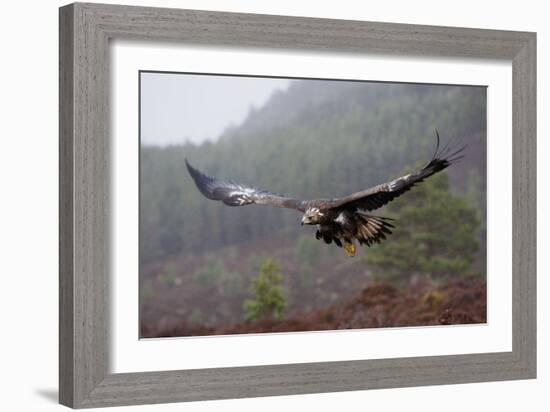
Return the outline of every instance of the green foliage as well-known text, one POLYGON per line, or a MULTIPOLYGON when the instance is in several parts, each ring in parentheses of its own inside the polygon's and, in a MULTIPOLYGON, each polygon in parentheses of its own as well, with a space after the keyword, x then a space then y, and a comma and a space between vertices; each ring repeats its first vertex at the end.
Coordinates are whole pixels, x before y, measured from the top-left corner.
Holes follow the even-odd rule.
POLYGON ((255 294, 255 298, 246 300, 243 305, 245 313, 245 319, 249 321, 269 318, 282 319, 287 303, 282 285, 283 276, 279 272, 278 265, 271 259, 264 260, 264 262, 257 277, 252 280, 252 283, 255 294))
POLYGON ((391 240, 373 248, 366 259, 375 272, 376 277, 389 281, 400 282, 407 280, 411 275, 424 275, 435 279, 464 274, 470 269, 479 247, 477 239, 479 224, 476 209, 470 206, 464 199, 449 192, 448 177, 446 173, 439 173, 426 180, 405 196, 392 202, 386 210, 397 219, 395 231, 391 236, 391 240))

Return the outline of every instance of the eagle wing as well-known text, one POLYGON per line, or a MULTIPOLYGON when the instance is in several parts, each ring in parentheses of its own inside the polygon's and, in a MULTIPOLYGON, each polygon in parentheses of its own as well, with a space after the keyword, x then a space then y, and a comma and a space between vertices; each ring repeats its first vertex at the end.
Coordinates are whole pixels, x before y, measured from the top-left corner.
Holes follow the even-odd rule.
POLYGON ((431 160, 420 170, 414 173, 408 174, 383 184, 339 198, 332 199, 327 202, 325 206, 329 208, 341 208, 345 207, 362 210, 371 211, 380 208, 407 191, 430 176, 446 168, 454 162, 462 158, 462 153, 466 146, 463 146, 457 150, 451 150, 448 144, 440 150, 440 141, 438 132, 435 130, 437 142, 436 148, 431 160))
POLYGON ((242 206, 251 204, 266 205, 285 208, 294 209, 301 211, 305 211, 305 202, 297 199, 289 198, 282 196, 260 189, 231 181, 223 181, 207 175, 192 167, 186 159, 185 162, 188 170, 196 185, 199 190, 206 198, 222 202, 229 206, 242 206))

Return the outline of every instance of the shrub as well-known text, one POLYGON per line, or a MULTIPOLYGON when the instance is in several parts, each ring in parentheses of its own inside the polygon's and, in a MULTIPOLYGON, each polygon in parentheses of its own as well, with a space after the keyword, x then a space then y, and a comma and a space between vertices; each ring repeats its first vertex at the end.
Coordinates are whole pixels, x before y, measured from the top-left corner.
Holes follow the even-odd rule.
POLYGON ((255 294, 255 298, 245 300, 243 307, 245 314, 245 319, 248 321, 271 318, 276 319, 282 319, 284 310, 287 306, 287 302, 282 285, 283 276, 279 272, 278 266, 273 259, 266 259, 260 269, 258 276, 252 279, 252 284, 255 294))

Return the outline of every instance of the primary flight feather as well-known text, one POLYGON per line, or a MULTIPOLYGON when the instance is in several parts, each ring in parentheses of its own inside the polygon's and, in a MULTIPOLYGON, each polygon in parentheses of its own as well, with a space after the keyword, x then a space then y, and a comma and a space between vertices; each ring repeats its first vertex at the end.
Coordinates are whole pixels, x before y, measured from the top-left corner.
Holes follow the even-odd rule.
POLYGON ((383 206, 435 173, 445 169, 450 165, 463 157, 464 146, 456 150, 451 150, 448 144, 441 151, 439 135, 436 129, 437 144, 432 158, 421 170, 398 178, 383 184, 339 198, 303 200, 282 196, 254 187, 230 181, 223 181, 207 175, 192 167, 186 159, 186 166, 198 189, 208 199, 220 201, 229 206, 241 206, 253 204, 273 206, 297 210, 304 213, 300 224, 319 226, 315 238, 322 239, 328 244, 333 242, 338 246, 343 248, 348 256, 354 256, 356 251, 355 240, 370 247, 374 243, 378 243, 392 233, 393 219, 372 215, 367 213, 383 206))

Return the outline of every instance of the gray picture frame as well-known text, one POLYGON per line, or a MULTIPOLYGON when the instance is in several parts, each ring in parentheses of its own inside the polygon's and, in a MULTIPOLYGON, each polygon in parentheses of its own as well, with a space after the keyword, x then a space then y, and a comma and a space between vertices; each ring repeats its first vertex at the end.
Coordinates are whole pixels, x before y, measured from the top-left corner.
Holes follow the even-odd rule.
POLYGON ((60 192, 59 403, 76 408, 297 394, 382 388, 536 378, 536 33, 279 16, 76 3, 60 8, 59 20, 60 82, 60 192), (109 373, 109 172, 109 40, 118 38, 184 42, 199 45, 222 45, 333 52, 398 54, 466 58, 490 58, 511 61, 513 68, 513 298, 513 346, 510 352, 349 361, 115 374, 109 373))

